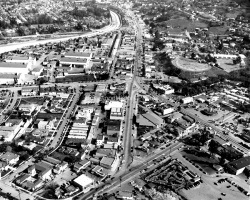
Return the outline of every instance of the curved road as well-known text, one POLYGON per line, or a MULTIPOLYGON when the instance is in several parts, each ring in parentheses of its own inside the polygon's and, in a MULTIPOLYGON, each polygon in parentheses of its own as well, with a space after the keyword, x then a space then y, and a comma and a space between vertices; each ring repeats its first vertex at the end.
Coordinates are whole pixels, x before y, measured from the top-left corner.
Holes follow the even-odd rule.
MULTIPOLYGON (((0 47, 0 53, 2 53, 18 49, 19 48, 25 47, 33 45, 43 44, 51 42, 58 42, 76 38, 81 37, 91 37, 99 34, 103 34, 108 32, 113 31, 119 28, 121 24, 119 17, 115 12, 111 11, 110 10, 111 13, 112 21, 110 25, 101 29, 97 30, 94 32, 84 34, 76 36, 70 37, 65 38, 55 39, 42 40, 25 42, 16 44, 12 44, 1 46, 0 47)), ((1 180, 0 183, 0 187, 2 190, 2 192, 9 193, 13 196, 19 199, 35 199, 32 195, 19 190, 10 184, 9 178, 5 179, 7 180, 1 180)), ((32 162, 33 158, 31 158, 18 168, 15 172, 21 171, 25 169, 29 164, 33 164, 32 162)), ((18 89, 14 88, 7 88, 13 90, 11 91, 15 91, 18 89)), ((86 85, 89 83, 85 83, 81 84, 77 84, 80 85, 86 85)), ((12 173, 12 177, 14 177, 16 173, 12 173)), ((48 87, 50 86, 46 86, 44 87, 48 87)), ((93 82, 90 83, 93 84, 93 82)), ((5 88, 0 88, 3 89, 5 88)))
POLYGON ((65 37, 63 38, 58 38, 42 40, 38 40, 19 43, 12 43, 0 46, 0 53, 2 53, 15 50, 21 48, 33 45, 45 44, 50 42, 54 43, 58 43, 64 41, 66 41, 70 39, 73 39, 81 37, 92 37, 101 34, 107 33, 111 31, 113 31, 119 28, 121 24, 119 17, 115 12, 111 11, 110 10, 112 20, 111 24, 103 28, 96 30, 93 32, 86 33, 81 35, 65 37))

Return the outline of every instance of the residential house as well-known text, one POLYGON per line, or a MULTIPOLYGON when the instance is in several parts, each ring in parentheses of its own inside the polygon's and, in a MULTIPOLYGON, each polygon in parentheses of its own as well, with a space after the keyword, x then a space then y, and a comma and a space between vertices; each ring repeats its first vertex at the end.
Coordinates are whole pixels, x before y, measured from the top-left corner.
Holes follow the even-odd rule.
POLYGON ((97 135, 96 142, 97 140, 97 146, 102 146, 100 145, 104 144, 104 139, 105 139, 104 135, 99 135, 101 134, 97 135))
POLYGON ((50 164, 46 162, 42 161, 38 163, 37 163, 29 168, 28 169, 29 173, 33 176, 37 174, 39 178, 40 177, 43 180, 51 180, 52 171, 53 165, 50 164))
POLYGON ((18 154, 15 154, 11 152, 7 152, 5 153, 0 156, 0 160, 5 162, 9 165, 15 165, 18 161, 20 157, 18 154))

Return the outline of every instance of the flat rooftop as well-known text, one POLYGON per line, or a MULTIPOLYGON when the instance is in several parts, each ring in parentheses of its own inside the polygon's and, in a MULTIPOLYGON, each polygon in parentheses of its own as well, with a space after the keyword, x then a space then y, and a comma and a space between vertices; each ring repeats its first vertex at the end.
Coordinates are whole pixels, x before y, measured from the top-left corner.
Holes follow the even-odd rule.
POLYGON ((26 68, 27 66, 27 64, 18 63, 14 63, 0 62, 0 68, 26 68))
POLYGON ((61 58, 60 62, 64 63, 62 62, 73 63, 77 63, 82 64, 83 63, 87 63, 87 59, 85 58, 77 58, 71 57, 73 58, 69 57, 64 57, 62 58, 61 58))

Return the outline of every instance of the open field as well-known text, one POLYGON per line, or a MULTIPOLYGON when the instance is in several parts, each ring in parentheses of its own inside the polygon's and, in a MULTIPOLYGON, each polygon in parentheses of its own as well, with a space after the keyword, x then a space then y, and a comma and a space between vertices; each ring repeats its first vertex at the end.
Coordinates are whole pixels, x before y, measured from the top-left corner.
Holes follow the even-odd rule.
POLYGON ((230 72, 240 69, 240 64, 234 64, 232 59, 217 59, 217 61, 220 66, 220 67, 224 69, 224 71, 229 72, 230 72))
POLYGON ((201 72, 210 70, 211 67, 207 64, 199 63, 195 60, 189 59, 182 57, 178 57, 173 61, 175 62, 173 62, 176 67, 180 69, 185 71, 196 72, 201 72))
POLYGON ((168 33, 179 33, 185 31, 185 29, 186 29, 191 32, 195 30, 195 28, 206 28, 209 26, 206 23, 198 21, 194 21, 184 18, 180 18, 176 19, 171 19, 167 21, 160 23, 158 23, 164 27, 169 26, 171 27, 166 30, 170 32, 168 33))

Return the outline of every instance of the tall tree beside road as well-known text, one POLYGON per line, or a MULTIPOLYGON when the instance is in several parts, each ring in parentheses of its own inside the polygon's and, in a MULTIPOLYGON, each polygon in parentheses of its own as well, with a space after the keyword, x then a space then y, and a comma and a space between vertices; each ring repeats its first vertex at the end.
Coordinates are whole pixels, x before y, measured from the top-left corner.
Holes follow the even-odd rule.
POLYGON ((24 36, 25 34, 25 32, 23 28, 22 27, 18 27, 16 31, 19 36, 24 36))

